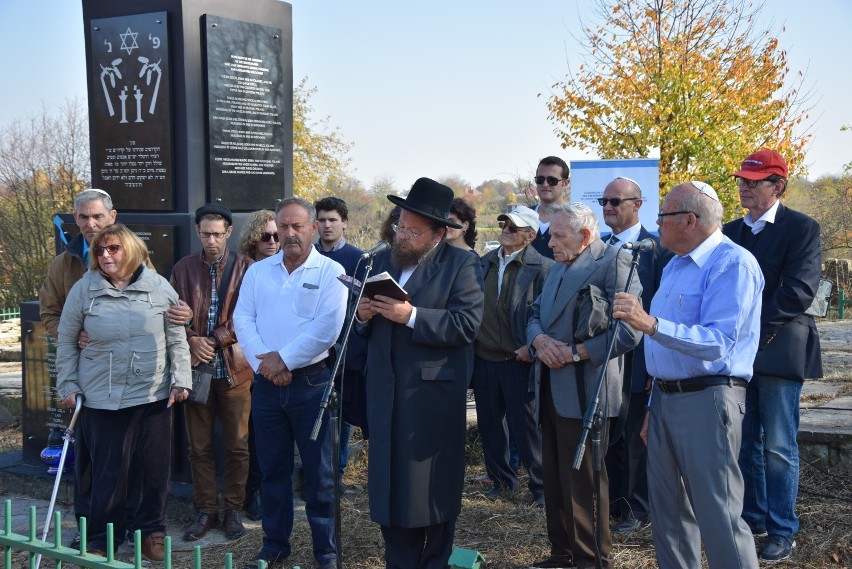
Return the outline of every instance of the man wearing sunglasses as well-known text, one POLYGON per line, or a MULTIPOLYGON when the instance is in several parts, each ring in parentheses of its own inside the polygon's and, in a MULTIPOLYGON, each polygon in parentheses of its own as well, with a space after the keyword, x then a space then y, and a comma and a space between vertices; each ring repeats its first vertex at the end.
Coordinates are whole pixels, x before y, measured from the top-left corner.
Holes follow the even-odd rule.
MULTIPOLYGON (((314 203, 317 212, 318 232, 318 240, 315 246, 319 253, 340 263, 348 276, 354 276, 363 251, 346 241, 344 232, 348 225, 348 204, 342 199, 331 196, 319 200, 314 203)), ((356 334, 351 334, 343 368, 344 383, 340 385, 341 375, 336 378, 338 390, 345 391, 340 394, 342 416, 339 443, 337 479, 341 489, 341 493, 345 493, 346 488, 342 481, 343 475, 348 463, 349 451, 352 424, 347 420, 356 410, 352 408, 353 398, 362 393, 363 371, 366 355, 366 341, 356 334)), ((358 417, 352 417, 352 421, 364 428, 363 409, 358 417)), ((365 406, 366 402, 361 397, 358 401, 358 406, 365 406)), ((364 267, 363 262, 359 272, 359 279, 364 267)), ((342 344, 342 335, 338 340, 338 345, 342 344)))
POLYGON ((812 218, 784 206, 780 200, 787 187, 787 164, 779 154, 769 149, 762 149, 748 156, 734 176, 738 183, 742 206, 748 210, 746 216, 724 225, 723 233, 750 251, 757 259, 766 282, 762 299, 760 342, 754 362, 754 376, 746 391, 746 408, 739 461, 745 484, 743 516, 755 535, 768 534, 760 550, 760 560, 779 561, 791 556, 799 523, 795 511, 799 474, 799 461, 797 441, 800 393, 804 379, 823 377, 819 338, 813 317, 805 313, 814 298, 821 274, 820 227, 812 218))
POLYGON ((570 170, 568 164, 560 158, 555 156, 548 156, 541 159, 537 167, 536 174, 534 180, 539 202, 533 209, 538 212, 539 220, 539 228, 532 245, 539 253, 547 258, 553 259, 553 251, 549 248, 550 235, 549 231, 551 212, 552 207, 559 208, 564 204, 565 196, 570 184, 570 170))
POLYGON ((529 380, 533 360, 526 345, 526 326, 531 314, 531 306, 541 292, 546 275, 554 261, 541 256, 534 248, 528 246, 536 236, 539 224, 538 215, 529 208, 521 206, 497 217, 501 230, 499 248, 484 255, 481 261, 484 282, 485 304, 482 325, 475 342, 474 377, 473 386, 476 404, 477 419, 487 474, 494 486, 483 494, 495 498, 503 492, 518 492, 519 480, 509 461, 509 432, 516 446, 521 460, 529 474, 528 488, 536 505, 544 507, 541 455, 541 435, 535 415, 535 392, 533 383, 529 380))
MULTIPOLYGON (((606 455, 606 464, 610 485, 611 515, 622 519, 611 529, 615 533, 623 533, 638 530, 648 525, 649 511, 646 467, 647 447, 639 436, 644 419, 652 381, 646 371, 643 340, 638 347, 625 355, 624 388, 630 392, 624 394, 622 415, 626 409, 626 417, 622 419, 623 432, 611 432, 612 441, 606 455)), ((604 223, 612 230, 612 234, 601 236, 607 243, 616 247, 622 247, 625 243, 651 239, 657 244, 654 250, 641 253, 636 275, 642 286, 641 300, 646 311, 650 309, 650 303, 659 286, 662 270, 672 255, 669 251, 660 248, 658 237, 650 233, 639 221, 639 211, 643 204, 640 186, 636 181, 625 177, 617 177, 605 187, 603 197, 597 200, 603 210, 604 223)))
POLYGON ((248 430, 253 372, 236 339, 232 317, 244 273, 254 261, 243 254, 228 251, 227 240, 232 234, 232 213, 219 204, 206 204, 195 211, 196 233, 201 242, 202 252, 189 254, 176 263, 170 281, 180 297, 190 305, 194 315, 186 330, 193 365, 212 363, 215 367, 207 401, 203 404, 187 405, 184 409, 195 504, 198 511, 195 520, 185 529, 184 540, 195 541, 202 538, 209 530, 219 525, 218 501, 214 449, 214 425, 217 414, 221 422, 225 464, 222 491, 225 511, 223 529, 227 539, 237 539, 246 532, 239 514, 245 500, 245 490, 249 467, 248 430))

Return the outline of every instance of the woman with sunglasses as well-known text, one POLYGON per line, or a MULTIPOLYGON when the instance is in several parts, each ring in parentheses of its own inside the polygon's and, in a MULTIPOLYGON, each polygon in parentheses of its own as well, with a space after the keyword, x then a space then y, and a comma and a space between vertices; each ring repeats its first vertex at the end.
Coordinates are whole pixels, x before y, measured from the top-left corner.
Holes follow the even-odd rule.
POLYGON ((269 210, 260 210, 251 214, 240 236, 240 252, 256 261, 275 255, 279 250, 279 237, 274 213, 269 210))
POLYGON ((123 542, 126 531, 141 530, 141 551, 146 558, 158 561, 164 560, 165 519, 171 469, 172 405, 187 398, 191 384, 190 357, 184 326, 170 323, 166 314, 170 306, 177 304, 178 296, 168 281, 146 266, 148 251, 144 242, 122 224, 118 223, 102 229, 92 240, 90 268, 71 290, 60 318, 57 346, 57 388, 64 406, 73 408, 79 395, 84 399, 78 427, 88 445, 91 458, 91 506, 88 521, 88 552, 104 556, 107 545, 107 523, 114 523, 115 547, 123 542), (125 528, 128 481, 132 460, 142 467, 142 496, 132 527, 125 528), (88 343, 84 344, 77 339, 82 330, 88 334, 88 343))
POLYGON ((445 241, 451 245, 471 252, 478 255, 474 249, 476 242, 477 233, 476 228, 476 210, 461 198, 455 198, 452 202, 448 216, 449 220, 462 226, 461 229, 447 227, 445 241))

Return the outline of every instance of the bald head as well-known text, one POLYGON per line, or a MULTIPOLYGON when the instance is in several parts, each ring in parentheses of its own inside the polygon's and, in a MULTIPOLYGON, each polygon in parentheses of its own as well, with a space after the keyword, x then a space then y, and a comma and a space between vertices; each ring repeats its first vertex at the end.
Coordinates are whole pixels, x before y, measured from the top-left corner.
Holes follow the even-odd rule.
POLYGON ((722 216, 722 207, 714 191, 709 185, 699 182, 695 183, 689 182, 674 187, 666 196, 660 210, 659 226, 661 245, 679 255, 687 254, 704 241, 720 227, 722 216))

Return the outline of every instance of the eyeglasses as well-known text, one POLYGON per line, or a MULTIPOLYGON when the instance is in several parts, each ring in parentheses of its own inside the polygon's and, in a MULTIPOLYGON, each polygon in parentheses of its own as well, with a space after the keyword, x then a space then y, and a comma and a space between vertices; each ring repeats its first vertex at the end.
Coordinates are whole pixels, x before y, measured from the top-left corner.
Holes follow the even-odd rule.
POLYGON ((608 203, 611 203, 613 207, 617 207, 621 205, 622 202, 627 201, 639 200, 641 198, 635 197, 629 197, 627 198, 598 198, 597 201, 601 206, 607 206, 608 203))
POLYGON ((774 183, 774 180, 769 178, 758 180, 750 180, 742 178, 737 178, 738 185, 741 186, 745 185, 750 189, 754 189, 762 182, 769 182, 774 183))
POLYGON ((557 185, 558 183, 567 179, 568 178, 557 178, 553 176, 539 176, 534 176, 534 180, 537 185, 544 185, 545 181, 546 181, 548 185, 552 187, 557 185))
POLYGON ((506 221, 499 221, 498 224, 501 230, 505 230, 511 233, 516 233, 520 230, 518 227, 506 221))
POLYGON ((675 215, 688 214, 692 213, 696 218, 700 218, 700 216, 690 211, 672 211, 674 212, 658 213, 657 220, 658 224, 662 223, 664 217, 671 216, 675 215))
POLYGON ((200 237, 205 240, 211 238, 211 237, 217 240, 223 239, 227 234, 223 232, 199 232, 200 237))
POLYGON ((391 227, 394 232, 398 235, 408 239, 413 239, 418 237, 429 231, 428 229, 422 232, 416 233, 410 230, 399 227, 397 224, 392 224, 391 227))
POLYGON ((265 242, 274 241, 275 243, 279 243, 279 234, 276 232, 271 233, 267 232, 263 232, 260 237, 260 241, 265 242))
POLYGON ((123 247, 118 244, 111 244, 104 246, 98 246, 94 247, 95 256, 99 257, 104 256, 107 252, 111 256, 115 255, 123 247))

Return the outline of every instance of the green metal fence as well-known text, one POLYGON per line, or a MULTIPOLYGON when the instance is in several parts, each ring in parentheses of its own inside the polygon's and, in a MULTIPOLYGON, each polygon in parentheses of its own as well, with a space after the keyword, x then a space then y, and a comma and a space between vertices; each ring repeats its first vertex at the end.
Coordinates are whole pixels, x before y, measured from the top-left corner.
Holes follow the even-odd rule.
MULTIPOLYGON (((116 560, 115 555, 113 525, 107 524, 107 546, 106 557, 87 551, 87 538, 86 519, 81 517, 80 524, 81 543, 80 550, 62 546, 61 515, 58 511, 54 513, 54 528, 53 541, 43 541, 37 538, 36 509, 34 505, 30 508, 28 522, 28 535, 20 535, 12 532, 12 500, 6 500, 4 506, 4 525, 0 535, 0 545, 3 551, 4 567, 9 569, 13 567, 13 555, 15 551, 27 552, 30 569, 36 568, 36 556, 41 555, 43 560, 53 560, 55 569, 62 569, 64 562, 88 569, 143 569, 141 549, 141 533, 138 529, 135 534, 133 559, 132 563, 116 560)), ((163 565, 165 569, 172 569, 171 539, 168 535, 165 539, 165 558, 163 565)), ((193 550, 192 568, 201 569, 201 546, 195 546, 193 550)), ((225 554, 224 569, 233 569, 233 554, 229 552, 225 554)), ((259 569, 265 569, 267 564, 263 561, 259 561, 259 569)))
POLYGON ((16 308, 10 309, 0 309, 0 321, 3 321, 16 318, 20 318, 20 309, 16 308))

